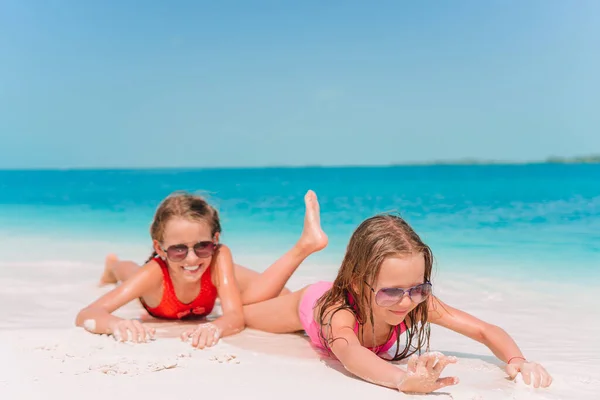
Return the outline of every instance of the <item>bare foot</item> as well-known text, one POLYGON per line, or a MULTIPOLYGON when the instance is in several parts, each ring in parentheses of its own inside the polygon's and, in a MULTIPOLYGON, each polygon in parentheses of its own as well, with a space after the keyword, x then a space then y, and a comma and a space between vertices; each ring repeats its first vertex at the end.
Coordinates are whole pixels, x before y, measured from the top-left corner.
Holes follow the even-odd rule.
POLYGON ((118 282, 117 278, 114 274, 113 269, 114 265, 119 261, 118 257, 114 254, 108 254, 105 260, 105 268, 102 276, 99 283, 99 286, 102 286, 110 284, 114 284, 118 282))
POLYGON ((301 236, 297 244, 298 247, 303 250, 311 253, 319 251, 326 247, 328 243, 328 238, 322 229, 320 223, 320 209, 316 194, 310 189, 305 196, 305 203, 306 209, 305 213, 304 226, 301 236))

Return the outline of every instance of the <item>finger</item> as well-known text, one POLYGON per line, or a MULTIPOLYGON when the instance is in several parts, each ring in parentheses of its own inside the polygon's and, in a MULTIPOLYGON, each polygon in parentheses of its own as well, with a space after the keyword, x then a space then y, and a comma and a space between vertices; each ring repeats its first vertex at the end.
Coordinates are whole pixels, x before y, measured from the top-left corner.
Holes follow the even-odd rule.
POLYGON ((510 380, 514 380, 517 375, 519 371, 519 370, 515 365, 509 364, 506 367, 506 371, 509 376, 510 380))
POLYGON ((112 330, 112 333, 114 340, 119 341, 121 341, 122 334, 119 326, 115 326, 112 330))
POLYGON ((220 332, 217 330, 215 330, 211 332, 210 341, 210 346, 213 346, 217 344, 220 338, 220 332))
POLYGON ((135 343, 139 343, 139 333, 134 323, 135 322, 131 320, 127 321, 127 328, 131 335, 127 337, 126 341, 129 340, 135 343))
POLYGON ((155 332, 156 332, 154 328, 149 328, 145 326, 144 325, 144 329, 146 330, 147 335, 150 339, 154 339, 155 337, 155 332))
POLYGON ((543 366, 540 365, 538 366, 539 370, 541 382, 540 380, 540 386, 543 388, 548 387, 551 381, 551 377, 550 376, 543 366))
POLYGON ((448 364, 456 363, 457 361, 456 357, 451 357, 443 356, 438 362, 435 366, 433 371, 439 375, 448 364))
POLYGON ((413 354, 409 359, 407 366, 407 371, 411 372, 415 372, 416 370, 419 357, 417 355, 413 354))
POLYGON ((194 329, 190 329, 185 331, 181 334, 181 340, 185 342, 186 341, 188 341, 190 337, 193 333, 196 330, 194 329))
POLYGON ((212 338, 210 346, 213 346, 217 344, 220 338, 220 336, 216 330, 215 332, 213 332, 212 338))
POLYGON ((192 335, 192 345, 193 347, 197 347, 198 345, 200 336, 202 332, 202 329, 198 328, 197 328, 192 335))
POLYGON ((552 376, 549 374, 547 374, 546 384, 547 385, 543 387, 548 387, 552 384, 553 380, 552 376))
POLYGON ((426 364, 429 358, 429 356, 428 354, 424 354, 420 356, 417 363, 417 370, 422 369, 426 369, 426 364))
POLYGON ((433 369, 436 363, 439 359, 439 355, 435 354, 429 354, 426 363, 426 367, 429 372, 433 372, 433 369))
POLYGON ((206 347, 211 347, 214 343, 215 338, 214 331, 210 330, 208 330, 206 336, 206 347))
POLYGON ((132 321, 138 333, 139 341, 142 342, 146 342, 146 331, 143 326, 139 321, 135 320, 132 321))
POLYGON ((531 383, 531 379, 530 370, 523 370, 522 368, 521 373, 523 377, 524 382, 526 385, 530 385, 531 383))
POLYGON ((119 341, 124 342, 128 340, 129 332, 128 334, 128 329, 126 324, 121 324, 119 327, 119 341))
POLYGON ((533 384, 534 388, 539 388, 541 383, 541 376, 540 371, 536 370, 532 372, 533 384))
POLYGON ((435 383, 435 389, 432 390, 437 390, 441 388, 449 386, 458 384, 460 380, 456 377, 445 377, 443 378, 437 379, 435 383))
POLYGON ((209 329, 205 329, 207 328, 203 329, 202 328, 202 332, 199 338, 198 344, 198 348, 202 349, 206 347, 207 341, 209 337, 210 333, 209 329))

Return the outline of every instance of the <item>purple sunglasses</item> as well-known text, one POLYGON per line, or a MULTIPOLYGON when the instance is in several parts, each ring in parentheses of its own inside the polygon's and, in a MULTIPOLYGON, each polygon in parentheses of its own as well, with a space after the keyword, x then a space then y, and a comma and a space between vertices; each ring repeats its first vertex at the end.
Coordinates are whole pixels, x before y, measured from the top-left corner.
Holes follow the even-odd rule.
POLYGON ((426 300, 432 292, 432 284, 429 282, 425 282, 416 286, 407 289, 397 288, 383 288, 375 292, 372 286, 365 282, 365 283, 375 295, 375 301, 378 306, 383 307, 389 307, 400 302, 402 299, 405 293, 408 293, 410 299, 413 303, 418 304, 426 300))

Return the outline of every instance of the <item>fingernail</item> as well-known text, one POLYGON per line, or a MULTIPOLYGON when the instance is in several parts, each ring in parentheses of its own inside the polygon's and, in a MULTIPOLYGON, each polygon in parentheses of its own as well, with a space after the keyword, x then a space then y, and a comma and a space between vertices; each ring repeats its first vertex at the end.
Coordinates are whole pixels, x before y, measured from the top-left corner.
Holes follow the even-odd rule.
POLYGON ((456 376, 453 380, 453 384, 458 384, 459 382, 459 378, 457 377, 456 376))

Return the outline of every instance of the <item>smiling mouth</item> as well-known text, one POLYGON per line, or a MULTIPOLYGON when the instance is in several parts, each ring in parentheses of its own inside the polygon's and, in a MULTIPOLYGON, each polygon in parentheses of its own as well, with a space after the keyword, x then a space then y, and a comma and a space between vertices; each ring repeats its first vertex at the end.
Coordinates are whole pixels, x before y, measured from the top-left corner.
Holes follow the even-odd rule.
POLYGON ((200 265, 197 265, 193 266, 184 266, 182 267, 185 271, 194 272, 199 270, 200 269, 200 265))
POLYGON ((407 314, 407 310, 402 310, 398 311, 394 310, 391 310, 389 311, 397 315, 407 314))

